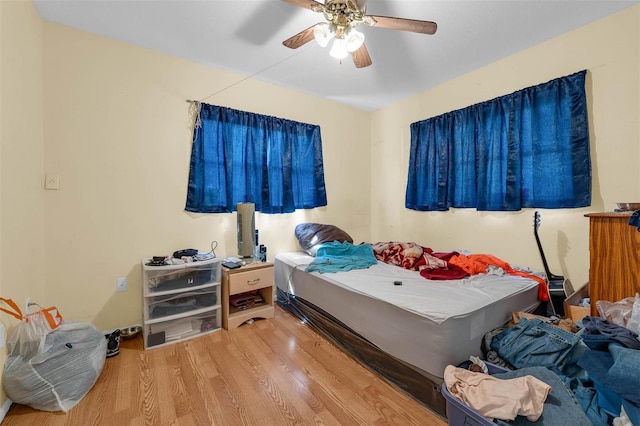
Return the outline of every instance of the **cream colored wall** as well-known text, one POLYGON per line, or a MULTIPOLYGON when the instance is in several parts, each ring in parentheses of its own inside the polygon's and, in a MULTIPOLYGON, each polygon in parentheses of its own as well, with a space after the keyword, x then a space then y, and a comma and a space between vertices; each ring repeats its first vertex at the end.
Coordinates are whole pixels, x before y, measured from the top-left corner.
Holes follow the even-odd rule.
POLYGON ((475 252, 491 253, 514 264, 531 266, 541 270, 542 264, 533 235, 532 220, 534 210, 528 209, 517 212, 477 212, 471 209, 453 209, 447 213, 433 212, 416 212, 404 208, 404 190, 406 185, 411 123, 467 106, 584 69, 588 70, 586 86, 588 100, 593 176, 592 206, 580 209, 540 210, 542 219, 539 233, 551 271, 568 277, 577 288, 587 283, 589 266, 588 223, 585 213, 614 210, 616 202, 640 200, 640 109, 639 105, 640 79, 640 6, 635 6, 624 11, 501 60, 372 114, 372 168, 376 183, 372 185, 372 205, 371 220, 373 241, 389 240, 414 241, 438 250, 466 249, 475 252))
MULTIPOLYGON (((30 2, 2 2, 2 24, 0 132, 2 136, 0 230, 2 236, 0 274, 2 295, 21 299, 31 297, 46 305, 56 304, 67 318, 93 322, 103 330, 141 322, 140 258, 191 246, 205 251, 212 240, 217 240, 219 257, 235 252, 235 215, 193 215, 183 211, 190 150, 190 116, 185 99, 201 99, 243 79, 244 77, 39 20, 30 2), (43 191, 43 172, 60 173, 61 190, 43 191), (115 293, 116 278, 128 277, 129 292, 115 293)), ((578 286, 586 282, 588 266, 588 225, 584 212, 612 209, 614 201, 639 199, 639 96, 638 26, 640 11, 639 6, 540 45, 371 114, 249 79, 206 100, 219 105, 319 124, 322 128, 329 207, 286 215, 257 215, 257 225, 271 257, 278 252, 298 249, 292 233, 294 225, 305 220, 334 223, 348 230, 358 242, 390 239, 418 241, 438 249, 462 248, 493 253, 515 263, 540 266, 531 228, 532 210, 515 213, 480 213, 470 210, 455 210, 445 214, 412 212, 403 208, 410 123, 585 68, 589 70, 587 83, 591 121, 594 170, 594 200, 591 209, 543 211, 541 234, 553 271, 566 273, 578 286)))
POLYGON ((44 207, 42 166, 44 161, 42 127, 42 23, 31 2, 1 2, 3 8, 1 44, 2 48, 1 115, 2 122, 1 193, 2 206, 1 227, 2 271, 0 287, 2 297, 11 298, 22 304, 27 296, 43 298, 43 213, 44 207))
MULTIPOLYGON (((60 173, 60 190, 45 192, 45 272, 48 303, 56 303, 65 316, 82 321, 90 321, 104 330, 139 323, 142 319, 140 258, 155 255, 167 255, 178 249, 191 247, 207 251, 213 239, 218 242, 217 255, 223 257, 236 254, 235 214, 191 214, 184 211, 191 146, 191 117, 186 99, 201 99, 239 81, 244 77, 51 23, 44 23, 44 99, 45 171, 60 173), (117 277, 128 277, 129 291, 120 293, 115 291, 117 277)), ((369 158, 370 114, 318 98, 252 80, 248 80, 205 100, 209 103, 321 125, 328 207, 277 215, 256 214, 256 226, 271 258, 278 252, 298 250, 293 231, 296 224, 305 221, 332 223, 350 230, 355 239, 369 239, 369 163, 361 158, 369 158)))
MULTIPOLYGON (((42 88, 42 22, 31 2, 0 1, 0 297, 13 299, 22 307, 27 297, 35 301, 43 301, 45 295, 43 273, 44 234, 43 223, 44 201, 43 187, 42 88)), ((0 312, 0 322, 9 328, 13 323, 12 317, 0 312)), ((4 410, 7 400, 4 388, 0 388, 0 404, 4 410)), ((6 357, 6 346, 0 349, 0 365, 4 364, 6 357)))

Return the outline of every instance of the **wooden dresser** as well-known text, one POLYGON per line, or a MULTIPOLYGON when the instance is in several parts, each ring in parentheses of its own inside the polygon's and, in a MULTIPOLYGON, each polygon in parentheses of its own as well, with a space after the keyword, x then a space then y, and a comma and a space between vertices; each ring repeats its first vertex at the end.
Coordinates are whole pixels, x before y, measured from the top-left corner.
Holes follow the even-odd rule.
POLYGON ((591 315, 599 316, 596 305, 596 300, 618 301, 627 297, 635 296, 636 292, 640 292, 640 233, 637 228, 628 224, 631 213, 608 212, 586 214, 590 221, 590 256, 589 289, 591 305, 591 315))

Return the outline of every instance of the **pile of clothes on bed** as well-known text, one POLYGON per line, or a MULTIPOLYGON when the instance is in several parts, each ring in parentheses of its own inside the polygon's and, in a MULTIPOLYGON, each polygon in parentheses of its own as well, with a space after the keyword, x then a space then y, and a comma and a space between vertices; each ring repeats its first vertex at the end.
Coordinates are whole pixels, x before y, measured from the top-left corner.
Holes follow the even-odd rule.
MULTIPOLYGON (((548 318, 524 313, 516 313, 511 324, 491 331, 484 336, 482 348, 486 361, 513 371, 508 374, 495 375, 489 382, 482 372, 462 371, 459 367, 449 366, 445 372, 445 382, 448 390, 483 415, 491 418, 495 416, 495 408, 506 401, 512 401, 494 422, 502 424, 558 425, 562 424, 625 425, 640 425, 640 340, 638 336, 638 326, 634 323, 617 324, 602 316, 587 316, 577 323, 569 319, 548 318), (533 382, 522 382, 517 385, 501 380, 533 376, 533 382), (545 387, 544 383, 562 392, 551 395, 545 387), (508 391, 503 400, 495 389, 508 391), (488 391, 479 386, 493 386, 495 391, 488 391), (482 394, 480 401, 472 399, 482 394)), ((640 297, 636 296, 638 309, 640 307, 640 297)))
POLYGON ((497 257, 489 254, 480 254, 462 253, 457 251, 437 252, 428 247, 422 246, 414 242, 379 242, 371 244, 365 243, 355 245, 348 241, 334 241, 318 244, 314 253, 315 258, 306 269, 307 273, 315 271, 325 273, 367 268, 378 261, 397 266, 409 270, 418 271, 422 277, 431 280, 457 280, 479 274, 513 275, 532 279, 538 283, 538 299, 545 302, 549 300, 548 296, 547 283, 544 278, 525 268, 516 267, 497 257))
POLYGON ((377 260, 411 270, 419 271, 422 277, 432 280, 453 280, 465 278, 471 275, 493 273, 505 274, 527 277, 546 285, 545 280, 529 271, 521 268, 513 267, 505 261, 489 254, 480 254, 462 253, 457 251, 437 252, 428 247, 421 246, 413 242, 378 242, 371 245, 375 256, 377 260))

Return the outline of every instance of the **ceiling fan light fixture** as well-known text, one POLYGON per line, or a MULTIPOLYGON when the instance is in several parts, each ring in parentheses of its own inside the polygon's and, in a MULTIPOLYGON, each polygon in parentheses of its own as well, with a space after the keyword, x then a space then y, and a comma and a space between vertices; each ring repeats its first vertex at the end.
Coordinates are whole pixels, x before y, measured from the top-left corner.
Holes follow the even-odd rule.
POLYGON ((343 59, 348 56, 347 46, 346 48, 347 41, 343 38, 336 38, 333 43, 329 55, 337 59, 343 59))
POLYGON ((322 47, 326 47, 334 36, 334 32, 331 27, 328 23, 318 23, 314 28, 314 37, 317 43, 322 47))
POLYGON ((341 60, 350 54, 356 67, 360 68, 369 67, 372 63, 371 58, 364 43, 365 35, 354 29, 362 24, 372 27, 378 27, 424 34, 434 34, 437 29, 437 24, 431 21, 372 15, 366 15, 366 4, 368 0, 306 0, 282 0, 287 3, 322 14, 326 21, 312 26, 296 34, 281 43, 288 48, 295 49, 315 39, 320 46, 325 47, 333 40, 330 50, 330 55, 341 60))
POLYGON ((365 35, 362 33, 354 29, 350 29, 346 36, 346 48, 348 52, 354 52, 360 48, 363 44, 365 40, 365 35))

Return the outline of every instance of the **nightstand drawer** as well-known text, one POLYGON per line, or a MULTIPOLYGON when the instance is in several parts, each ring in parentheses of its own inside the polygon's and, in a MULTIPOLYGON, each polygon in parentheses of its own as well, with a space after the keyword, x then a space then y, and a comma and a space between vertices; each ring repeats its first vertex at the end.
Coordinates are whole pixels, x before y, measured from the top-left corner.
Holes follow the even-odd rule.
POLYGON ((263 268, 244 272, 236 272, 229 275, 229 293, 230 295, 272 286, 274 285, 274 277, 273 268, 263 268))

